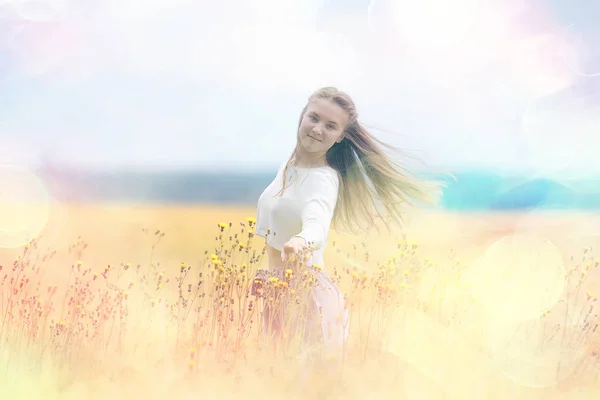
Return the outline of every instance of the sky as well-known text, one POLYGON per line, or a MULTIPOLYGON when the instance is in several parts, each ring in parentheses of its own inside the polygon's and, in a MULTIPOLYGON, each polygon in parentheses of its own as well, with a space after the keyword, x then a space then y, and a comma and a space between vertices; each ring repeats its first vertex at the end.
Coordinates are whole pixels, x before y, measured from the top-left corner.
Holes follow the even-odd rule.
POLYGON ((0 0, 0 162, 32 166, 46 163, 90 169, 145 169, 272 170, 288 157, 293 147, 299 114, 311 93, 321 86, 336 86, 350 94, 358 106, 359 118, 377 136, 416 155, 429 165, 455 169, 476 167, 549 176, 600 174, 600 160, 593 145, 600 130, 600 45, 599 6, 590 1, 526 0, 244 0, 0 0))

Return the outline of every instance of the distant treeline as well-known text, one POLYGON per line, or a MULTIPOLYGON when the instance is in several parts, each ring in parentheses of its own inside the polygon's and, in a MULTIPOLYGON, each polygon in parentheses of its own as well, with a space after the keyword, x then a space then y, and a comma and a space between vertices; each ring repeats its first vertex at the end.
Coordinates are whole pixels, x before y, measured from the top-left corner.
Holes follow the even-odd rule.
MULTIPOLYGON (((108 173, 73 171, 42 170, 38 172, 57 200, 72 202, 131 202, 173 204, 194 204, 254 205, 263 190, 273 179, 273 173, 246 173, 166 172, 154 173, 130 172, 108 173)), ((482 171, 465 171, 454 174, 458 181, 451 181, 444 191, 441 206, 450 210, 478 211, 523 210, 537 208, 563 210, 587 210, 600 209, 600 179, 596 181, 570 181, 568 185, 547 179, 530 179, 526 177, 504 176, 499 174, 482 171)))

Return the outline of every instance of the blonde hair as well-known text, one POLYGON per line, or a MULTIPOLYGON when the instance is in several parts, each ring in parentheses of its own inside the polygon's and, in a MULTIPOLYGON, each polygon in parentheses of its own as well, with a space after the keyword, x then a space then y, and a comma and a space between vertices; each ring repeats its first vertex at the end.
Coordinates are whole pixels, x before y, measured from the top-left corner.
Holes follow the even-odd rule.
MULTIPOLYGON (((399 149, 383 142, 376 138, 359 122, 356 107, 350 96, 334 87, 325 87, 318 90, 311 95, 300 116, 299 126, 311 101, 317 98, 331 100, 347 112, 349 119, 344 131, 342 141, 333 145, 326 154, 327 164, 338 172, 340 179, 340 188, 332 222, 332 226, 335 230, 356 233, 372 227, 378 228, 376 220, 381 220, 388 229, 394 224, 403 225, 406 206, 413 206, 420 201, 426 204, 435 204, 441 192, 442 182, 430 181, 421 178, 385 153, 384 149, 402 153, 399 149)), ((295 147, 284 169, 282 194, 286 187, 286 173, 296 154, 295 147)))

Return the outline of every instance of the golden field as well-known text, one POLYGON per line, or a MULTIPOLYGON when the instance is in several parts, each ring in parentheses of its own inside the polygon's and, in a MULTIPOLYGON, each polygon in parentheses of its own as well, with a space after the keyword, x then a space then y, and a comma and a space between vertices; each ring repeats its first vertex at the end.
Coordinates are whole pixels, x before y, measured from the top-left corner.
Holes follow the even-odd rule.
MULTIPOLYGON (((597 247, 600 216, 580 213, 461 214, 427 211, 412 214, 403 233, 369 233, 360 238, 331 233, 325 267, 329 274, 337 276, 352 305, 347 362, 342 367, 325 364, 310 369, 300 358, 271 353, 260 341, 257 326, 260 310, 258 303, 248 312, 243 286, 232 287, 227 298, 220 290, 218 278, 248 279, 254 269, 267 266, 265 260, 251 258, 253 250, 260 256, 264 240, 249 234, 254 208, 180 207, 54 204, 39 242, 0 251, 1 300, 0 396, 13 399, 139 398, 256 398, 316 398, 362 399, 373 394, 382 398, 429 399, 588 399, 600 393, 596 349, 600 348, 596 296, 600 289, 597 247), (178 294, 178 278, 184 293, 178 294)), ((36 213, 12 214, 14 225, 36 213)), ((11 236, 11 225, 0 225, 4 240, 11 236)))

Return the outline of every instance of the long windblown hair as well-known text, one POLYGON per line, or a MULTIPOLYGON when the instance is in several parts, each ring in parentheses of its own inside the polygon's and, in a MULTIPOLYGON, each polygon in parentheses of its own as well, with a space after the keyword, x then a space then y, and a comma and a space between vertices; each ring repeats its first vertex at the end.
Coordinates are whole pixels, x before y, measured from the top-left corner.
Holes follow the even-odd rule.
MULTIPOLYGON (((347 112, 349 119, 345 128, 342 141, 333 145, 326 154, 327 164, 339 173, 340 187, 332 223, 332 227, 337 231, 356 233, 373 227, 378 228, 378 221, 382 222, 388 229, 393 225, 402 226, 407 208, 419 202, 427 204, 435 204, 440 194, 443 182, 421 178, 384 151, 388 150, 399 154, 405 154, 397 148, 383 142, 375 137, 359 122, 356 107, 350 96, 334 87, 324 87, 313 93, 310 97, 300 116, 299 127, 310 102, 317 98, 331 100, 347 112)), ((283 175, 283 191, 286 187, 286 172, 296 156, 295 148, 285 167, 283 175)))

